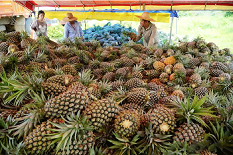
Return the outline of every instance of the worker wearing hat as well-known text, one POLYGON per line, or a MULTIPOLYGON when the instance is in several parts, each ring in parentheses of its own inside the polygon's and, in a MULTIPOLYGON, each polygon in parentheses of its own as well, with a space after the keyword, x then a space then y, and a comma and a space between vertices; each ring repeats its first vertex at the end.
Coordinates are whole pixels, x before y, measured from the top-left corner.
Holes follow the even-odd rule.
POLYGON ((143 36, 143 45, 146 47, 155 46, 155 48, 158 44, 158 35, 157 28, 154 23, 153 25, 151 22, 151 21, 155 22, 155 20, 151 18, 150 19, 150 14, 147 12, 145 12, 140 16, 135 15, 139 18, 140 18, 140 24, 138 28, 138 34, 136 38, 131 38, 132 40, 136 42, 140 40, 143 36))
POLYGON ((72 13, 67 13, 66 17, 63 18, 63 21, 67 22, 64 27, 64 36, 65 38, 69 38, 73 43, 76 37, 78 38, 81 37, 84 42, 83 36, 83 32, 82 29, 79 24, 76 17, 74 17, 72 13))

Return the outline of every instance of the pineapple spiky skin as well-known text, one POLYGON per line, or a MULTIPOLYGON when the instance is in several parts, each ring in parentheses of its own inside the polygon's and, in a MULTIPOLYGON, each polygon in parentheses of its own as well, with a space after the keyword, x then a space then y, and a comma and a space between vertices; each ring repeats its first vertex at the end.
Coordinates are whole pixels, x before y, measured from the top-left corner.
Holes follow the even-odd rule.
POLYGON ((112 100, 108 98, 107 98, 93 102, 87 106, 84 112, 84 116, 85 114, 90 121, 91 121, 92 125, 95 130, 98 130, 109 123, 118 113, 118 107, 115 101, 112 100))
POLYGON ((0 118, 1 118, 5 121, 9 115, 10 116, 13 117, 15 115, 17 111, 16 110, 12 110, 8 109, 10 110, 6 110, 0 113, 0 118))
POLYGON ((209 152, 208 150, 203 150, 205 151, 202 151, 201 150, 200 155, 217 155, 217 154, 209 152))
POLYGON ((61 66, 61 67, 65 65, 67 62, 67 60, 65 59, 56 58, 58 59, 54 59, 52 62, 53 67, 61 66))
POLYGON ((3 42, 1 43, 0 44, 0 51, 3 52, 8 52, 8 48, 10 45, 10 43, 8 42, 3 42))
POLYGON ((148 82, 146 86, 148 90, 153 91, 157 91, 159 89, 157 84, 152 82, 149 83, 148 82))
POLYGON ((77 75, 77 71, 75 69, 72 65, 64 65, 62 68, 62 72, 63 70, 64 74, 69 74, 74 76, 77 75))
POLYGON ((135 135, 138 130, 140 126, 140 119, 138 114, 137 111, 131 110, 124 110, 126 111, 122 111, 118 116, 117 115, 114 124, 115 128, 115 132, 119 134, 120 136, 125 137, 130 137, 134 135, 135 135))
POLYGON ((120 61, 122 61, 123 65, 123 66, 128 67, 133 67, 134 63, 133 60, 132 60, 127 57, 124 57, 120 58, 120 61))
POLYGON ((76 113, 77 111, 82 110, 84 109, 91 100, 89 99, 90 93, 86 89, 78 90, 74 88, 72 89, 70 89, 62 94, 51 99, 45 104, 44 108, 46 113, 46 117, 51 118, 64 116, 68 115, 72 112, 76 113))
POLYGON ((140 52, 144 49, 144 46, 140 44, 135 44, 131 46, 135 51, 140 52))
POLYGON ((175 115, 173 111, 172 110, 161 105, 162 106, 157 106, 157 108, 152 109, 148 112, 150 115, 150 121, 152 124, 152 128, 154 129, 155 133, 165 134, 169 134, 173 132, 176 126, 176 119, 174 115, 175 115))
POLYGON ((53 83, 49 83, 45 82, 47 83, 42 83, 43 93, 44 91, 45 96, 47 96, 52 95, 57 96, 62 93, 66 91, 66 87, 64 86, 58 85, 60 84, 53 83))
POLYGON ((172 93, 173 96, 176 96, 180 98, 180 99, 184 99, 185 96, 184 95, 183 91, 179 90, 174 90, 172 93))
POLYGON ((45 153, 54 147, 55 146, 50 144, 52 144, 52 140, 46 138, 47 134, 51 134, 52 132, 53 131, 48 130, 56 127, 49 122, 58 123, 62 121, 58 119, 54 119, 52 120, 47 120, 46 122, 42 122, 39 126, 38 124, 33 131, 29 133, 29 134, 25 139, 24 141, 26 149, 27 149, 30 154, 43 154, 45 153))
POLYGON ((168 82, 169 78, 169 75, 167 73, 163 72, 163 74, 162 72, 160 76, 160 80, 163 84, 164 83, 168 82))
MULTIPOLYGON (((147 103, 149 100, 149 92, 145 89, 143 88, 141 89, 129 92, 127 96, 126 101, 127 103, 131 103, 136 104, 142 107, 144 107, 147 103)), ((136 87, 135 89, 137 89, 136 87)))
POLYGON ((113 81, 114 81, 114 79, 115 73, 111 72, 109 72, 105 74, 102 78, 102 80, 113 81))
POLYGON ((78 56, 73 56, 75 57, 71 57, 68 59, 68 63, 71 64, 80 63, 79 58, 78 60, 78 56))
POLYGON ((219 81, 223 82, 224 81, 230 81, 231 79, 231 75, 227 73, 223 73, 219 75, 219 81))
POLYGON ((194 68, 200 64, 200 60, 197 58, 192 58, 189 62, 191 68, 194 68))
POLYGON ((172 65, 176 63, 176 60, 174 56, 169 56, 171 57, 167 57, 164 61, 164 64, 168 65, 172 65))
POLYGON ((218 76, 224 73, 222 70, 216 69, 210 69, 210 72, 213 77, 220 77, 218 76))
POLYGON ((74 78, 73 77, 72 75, 57 75, 53 76, 47 79, 47 82, 49 83, 52 82, 50 83, 54 83, 64 86, 68 86, 72 83, 74 78))
POLYGON ((162 72, 164 70, 165 64, 159 61, 155 61, 153 64, 154 69, 155 69, 160 72, 162 72))
POLYGON ((44 71, 44 77, 48 78, 53 76, 57 73, 56 72, 54 69, 50 68, 46 69, 44 71))
POLYGON ((123 78, 124 79, 125 78, 127 74, 127 70, 126 67, 121 68, 117 69, 115 77, 116 79, 123 78))
POLYGON ((134 88, 140 87, 144 85, 144 81, 138 78, 131 78, 133 79, 129 79, 125 84, 125 86, 128 87, 126 88, 130 90, 134 88))
POLYGON ((198 96, 198 98, 202 98, 203 97, 208 93, 208 89, 205 87, 199 87, 195 89, 195 92, 198 96))
POLYGON ((171 65, 166 65, 164 69, 164 72, 168 74, 171 74, 173 71, 173 66, 171 65))
POLYGON ((221 62, 215 61, 214 63, 213 61, 212 67, 215 69, 222 70, 223 72, 227 72, 228 69, 227 66, 226 66, 221 62))
POLYGON ((192 88, 194 88, 198 87, 201 83, 202 82, 201 77, 198 73, 196 73, 192 75, 189 80, 189 83, 192 88))
POLYGON ((134 72, 129 76, 137 78, 142 79, 143 77, 142 73, 138 71, 136 71, 134 72))
POLYGON ((0 74, 3 74, 4 66, 3 68, 2 64, 0 64, 0 74))
POLYGON ((187 142, 188 144, 192 144, 196 142, 200 142, 204 140, 203 136, 205 133, 204 129, 197 124, 193 123, 189 123, 191 124, 189 125, 186 123, 185 123, 181 125, 176 129, 175 136, 174 135, 173 139, 182 143, 187 142))

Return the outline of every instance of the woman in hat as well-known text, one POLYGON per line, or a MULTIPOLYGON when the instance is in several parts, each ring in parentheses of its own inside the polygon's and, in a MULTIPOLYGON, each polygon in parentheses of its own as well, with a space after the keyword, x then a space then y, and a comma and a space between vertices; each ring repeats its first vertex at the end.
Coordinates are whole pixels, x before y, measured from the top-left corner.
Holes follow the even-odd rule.
POLYGON ((33 22, 31 26, 31 29, 34 30, 33 37, 33 39, 35 39, 40 36, 43 35, 47 37, 47 24, 44 20, 45 13, 43 12, 45 11, 40 10, 38 13, 38 19, 33 22))
POLYGON ((74 42, 74 40, 77 36, 77 38, 81 37, 84 42, 83 36, 83 32, 82 29, 79 24, 76 17, 75 16, 74 18, 72 13, 67 13, 67 15, 64 19, 63 17, 63 21, 67 22, 64 27, 64 36, 65 38, 69 38, 70 40, 74 42))
POLYGON ((154 23, 153 25, 151 22, 151 21, 155 22, 156 21, 151 18, 150 19, 150 14, 148 12, 144 12, 141 16, 138 16, 136 17, 140 18, 140 24, 138 28, 138 34, 136 38, 132 38, 132 40, 136 42, 140 40, 143 36, 143 45, 146 47, 155 46, 155 48, 158 44, 158 35, 157 28, 154 23))

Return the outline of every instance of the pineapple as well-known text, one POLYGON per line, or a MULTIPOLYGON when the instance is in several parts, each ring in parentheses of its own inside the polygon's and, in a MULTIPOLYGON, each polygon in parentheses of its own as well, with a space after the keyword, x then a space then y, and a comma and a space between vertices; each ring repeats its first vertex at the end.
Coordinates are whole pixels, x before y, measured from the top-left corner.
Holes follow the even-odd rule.
POLYGON ((52 63, 53 67, 58 67, 56 66, 60 67, 64 66, 67 62, 67 60, 66 59, 62 59, 59 58, 52 60, 52 63))
POLYGON ((183 92, 180 90, 174 90, 172 93, 173 96, 176 96, 181 99, 185 99, 183 98, 185 97, 183 92))
MULTIPOLYGON (((213 153, 212 153, 207 150, 203 150, 205 151, 202 151, 201 150, 200 155, 218 155, 213 153)), ((208 44, 207 43, 207 45, 208 45, 208 44)))
POLYGON ((198 87, 201 83, 202 82, 201 77, 198 73, 196 73, 192 75, 189 80, 189 83, 192 88, 194 88, 198 87))
POLYGON ((42 83, 42 85, 43 91, 45 96, 48 96, 52 95, 57 96, 62 93, 66 91, 66 87, 65 86, 61 86, 61 85, 55 83, 51 83, 45 82, 46 83, 42 83))
POLYGON ((102 78, 102 80, 113 81, 114 81, 114 79, 115 73, 111 72, 109 72, 105 74, 102 78))
POLYGON ((50 150, 51 149, 56 145, 52 144, 52 140, 47 138, 47 134, 51 134, 53 132, 49 129, 55 128, 55 126, 50 122, 57 123, 62 122, 62 121, 58 119, 54 119, 52 120, 48 120, 44 122, 43 122, 39 125, 37 125, 33 131, 29 133, 29 134, 24 140, 25 146, 28 152, 32 154, 43 154, 50 150))
POLYGON ((144 46, 140 44, 134 44, 131 46, 135 51, 140 52, 144 49, 144 46))
POLYGON ((136 134, 140 126, 140 119, 138 114, 137 111, 131 110, 124 110, 117 116, 116 117, 114 124, 115 128, 115 132, 119 134, 122 137, 130 137, 136 134))
POLYGON ((73 56, 75 57, 71 57, 68 59, 68 63, 71 64, 80 63, 80 62, 77 56, 73 56))
POLYGON ((144 81, 138 78, 134 78, 130 79, 125 83, 125 87, 126 86, 128 90, 130 90, 134 88, 140 87, 144 85, 144 81))
POLYGON ((21 40, 22 38, 21 44, 21 48, 27 48, 29 44, 34 44, 35 42, 36 41, 30 38, 29 37, 27 32, 26 31, 22 31, 21 34, 21 40))
POLYGON ((2 64, 0 64, 0 74, 3 74, 4 66, 3 68, 2 64))
POLYGON ((148 83, 147 82, 147 86, 148 90, 155 91, 157 91, 159 89, 157 84, 152 82, 148 83))
POLYGON ((222 70, 216 69, 210 69, 210 72, 213 77, 220 77, 218 76, 224 73, 222 70))
POLYGON ((172 138, 176 141, 178 141, 182 143, 187 142, 189 145, 197 142, 201 142, 205 139, 203 137, 205 133, 204 129, 197 124, 193 123, 189 123, 191 124, 189 125, 186 123, 185 123, 181 125, 176 129, 175 136, 172 138))
POLYGON ((121 87, 123 87, 123 83, 124 85, 123 81, 119 80, 115 81, 110 84, 112 88, 112 90, 116 90, 121 87))
POLYGON ((2 52, 6 52, 7 53, 8 52, 8 48, 10 45, 10 43, 8 42, 3 42, 1 43, 0 44, 0 51, 2 52))
POLYGON ((84 115, 86 115, 88 119, 89 119, 92 124, 93 128, 96 130, 98 130, 109 123, 109 122, 113 120, 113 119, 118 113, 118 107, 115 101, 112 100, 108 98, 107 98, 100 100, 90 103, 86 108, 84 112, 84 115))
POLYGON ((16 113, 18 111, 14 110, 9 110, 11 109, 7 110, 6 110, 0 113, 0 118, 2 118, 4 122, 5 120, 6 122, 7 117, 9 116, 13 117, 16 113))
POLYGON ((164 83, 168 82, 169 78, 169 75, 167 73, 163 72, 163 74, 162 72, 160 76, 160 80, 163 84, 164 83))
POLYGON ((153 127, 154 133, 167 134, 172 133, 174 130, 176 126, 176 119, 174 115, 175 115, 173 111, 172 110, 161 105, 162 106, 157 106, 157 108, 152 109, 148 112, 150 115, 150 122, 151 122, 153 127))
POLYGON ((123 66, 128 67, 133 67, 134 63, 133 60, 132 60, 127 57, 124 57, 120 58, 120 61, 122 61, 123 65, 123 66))
POLYGON ((219 75, 219 80, 220 82, 229 81, 231 80, 231 75, 227 73, 223 73, 219 75))
POLYGON ((173 66, 171 65, 166 65, 164 69, 164 72, 168 74, 171 74, 173 70, 173 66))
POLYGON ((197 58, 192 58, 189 62, 190 67, 193 68, 194 68, 200 64, 200 60, 197 58))
POLYGON ((205 96, 208 92, 207 88, 205 87, 199 87, 195 89, 195 93, 197 94, 199 99, 200 99, 205 96))
POLYGON ((90 60, 89 67, 91 69, 96 69, 100 67, 100 62, 97 60, 92 60, 91 62, 90 60))
POLYGON ((167 57, 164 61, 164 64, 168 65, 172 65, 176 63, 176 60, 174 56, 169 56, 171 57, 167 57))
POLYGON ((120 68, 116 70, 115 78, 118 79, 123 78, 124 79, 128 73, 127 70, 127 68, 125 67, 121 68, 120 68))
POLYGON ((47 79, 47 82, 50 83, 54 83, 64 86, 69 86, 73 81, 73 76, 71 75, 56 75, 54 76, 53 76, 47 79))
POLYGON ((164 70, 165 64, 159 61, 155 61, 153 64, 154 69, 155 69, 160 72, 164 70))
POLYGON ((149 80, 150 79, 158 78, 160 76, 160 72, 158 70, 152 69, 154 70, 147 70, 144 72, 147 77, 148 75, 149 80))
POLYGON ((95 145, 95 136, 93 133, 90 122, 89 122, 85 116, 84 117, 80 115, 79 111, 76 116, 73 113, 69 116, 67 116, 67 119, 62 119, 66 122, 62 124, 55 123, 51 123, 58 128, 55 128, 51 129, 52 134, 47 138, 53 140, 53 142, 58 142, 56 149, 56 153, 54 154, 62 155, 66 154, 67 155, 79 154, 80 155, 85 155, 89 154, 89 149, 90 151, 91 147, 95 145))
POLYGON ((221 62, 216 61, 212 63, 212 67, 215 69, 222 70, 223 72, 227 72, 228 70, 227 66, 226 66, 221 62))
POLYGON ((135 104, 140 105, 138 106, 144 107, 147 103, 149 100, 149 91, 147 91, 147 90, 143 88, 139 89, 137 88, 133 88, 137 90, 135 90, 131 89, 131 92, 128 93, 126 100, 126 102, 132 104, 132 103, 135 104))
POLYGON ((76 113, 77 111, 82 110, 86 107, 89 102, 91 101, 90 92, 85 89, 81 89, 81 90, 74 87, 73 89, 70 89, 62 94, 59 95, 54 98, 52 98, 45 104, 44 108, 46 113, 46 117, 51 118, 65 116, 69 115, 72 112, 76 113))
POLYGON ((77 75, 77 71, 75 69, 72 65, 66 65, 62 67, 62 72, 63 70, 64 74, 69 74, 74 76, 77 75))

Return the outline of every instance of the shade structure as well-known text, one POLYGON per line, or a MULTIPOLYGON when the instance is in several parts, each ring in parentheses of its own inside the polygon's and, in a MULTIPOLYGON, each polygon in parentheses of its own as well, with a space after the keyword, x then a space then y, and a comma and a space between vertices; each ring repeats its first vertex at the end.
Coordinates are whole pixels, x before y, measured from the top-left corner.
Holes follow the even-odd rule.
POLYGON ((0 18, 3 17, 8 16, 12 16, 23 15, 27 18, 30 14, 30 10, 28 8, 24 7, 13 1, 0 1, 0 18))
POLYGON ((89 9, 90 8, 96 8, 100 7, 100 9, 124 9, 128 10, 132 9, 133 10, 137 9, 144 10, 233 10, 233 1, 231 0, 14 0, 18 3, 26 7, 31 10, 33 10, 35 6, 36 7, 68 7, 85 8, 89 9))

